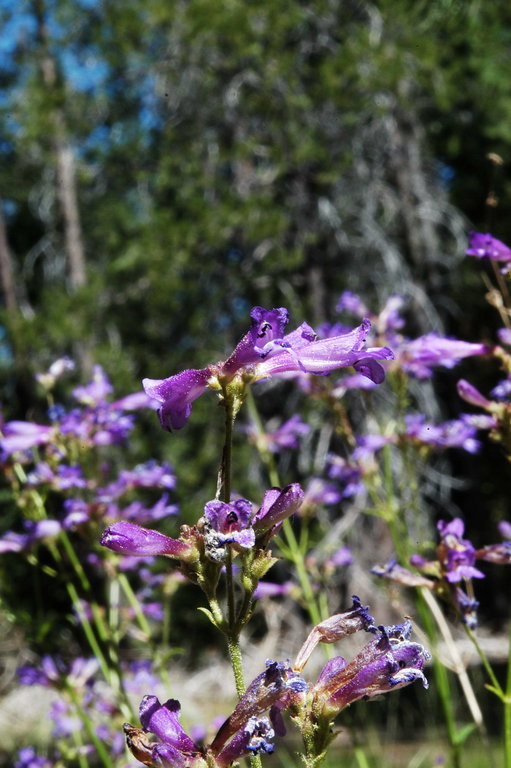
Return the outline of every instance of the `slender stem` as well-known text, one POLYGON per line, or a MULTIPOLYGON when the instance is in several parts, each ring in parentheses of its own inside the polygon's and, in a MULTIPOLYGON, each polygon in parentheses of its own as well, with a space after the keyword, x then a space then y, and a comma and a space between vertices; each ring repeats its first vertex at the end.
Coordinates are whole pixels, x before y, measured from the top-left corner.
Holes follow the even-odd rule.
POLYGON ((245 691, 245 685, 243 672, 241 651, 238 637, 227 636, 227 640, 228 650, 231 663, 233 670, 236 689, 239 698, 241 698, 245 691))
POLYGON ((506 694, 504 704, 504 740, 505 762, 505 768, 511 768, 511 624, 510 622, 509 632, 508 655, 507 677, 506 686, 506 694))
POLYGON ((321 620, 321 616, 316 601, 314 593, 302 552, 289 519, 283 521, 282 530, 284 534, 291 559, 295 567, 302 592, 310 618, 313 624, 318 624, 321 620))
POLYGON ((231 494, 232 451, 233 426, 240 404, 234 396, 224 390, 225 420, 225 435, 222 456, 217 485, 217 497, 226 503, 230 502, 231 494))
POLYGON ((88 736, 94 745, 101 761, 105 768, 113 768, 113 765, 106 749, 103 743, 97 735, 88 715, 82 706, 75 691, 71 685, 67 685, 66 689, 87 732, 88 736))
POLYGON ((479 656, 487 674, 490 679, 492 684, 501 698, 505 695, 500 684, 493 671, 486 654, 481 647, 475 634, 472 629, 465 625, 465 630, 476 650, 479 656))
MULTIPOLYGON (((449 742, 450 746, 453 768, 461 768, 461 762, 460 745, 457 740, 456 727, 447 671, 445 667, 435 654, 433 654, 433 669, 441 704, 449 742)), ((424 596, 420 590, 418 594, 417 606, 424 626, 427 634, 433 644, 435 641, 435 630, 433 619, 425 601, 424 596)))
POLYGON ((235 600, 234 589, 233 572, 232 553, 230 545, 227 545, 227 557, 225 565, 226 579, 226 585, 228 609, 228 624, 230 633, 234 634, 236 618, 235 613, 235 600))
POLYGON ((129 581, 124 573, 119 573, 117 576, 120 586, 133 609, 141 630, 147 637, 149 639, 151 635, 151 631, 147 620, 141 608, 140 603, 133 590, 129 581))
MULTIPOLYGON (((296 537, 290 521, 286 519, 283 523, 282 529, 285 537, 289 556, 295 566, 302 593, 311 620, 315 625, 321 621, 321 613, 318 608, 307 568, 304 561, 304 551, 296 537)), ((262 462, 266 469, 271 484, 276 487, 280 487, 280 479, 272 453, 264 447, 261 439, 264 434, 264 428, 251 391, 247 395, 247 403, 250 416, 255 426, 257 435, 256 447, 262 462)))

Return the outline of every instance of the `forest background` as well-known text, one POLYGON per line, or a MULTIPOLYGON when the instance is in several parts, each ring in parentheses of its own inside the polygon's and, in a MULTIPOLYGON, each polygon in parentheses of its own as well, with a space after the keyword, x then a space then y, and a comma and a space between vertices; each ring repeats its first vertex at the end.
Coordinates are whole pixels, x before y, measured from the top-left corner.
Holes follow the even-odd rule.
MULTIPOLYGON (((484 299, 487 291, 480 269, 464 257, 468 230, 488 231, 510 243, 511 172, 511 7, 507 1, 439 0, 432 2, 321 0, 306 2, 175 0, 0 0, 0 274, 2 294, 0 365, 0 396, 6 418, 42 419, 34 374, 64 354, 78 361, 77 381, 98 363, 104 366, 119 396, 138 390, 143 376, 158 378, 225 357, 244 331, 251 306, 288 306, 295 324, 306 318, 314 327, 336 319, 334 307, 343 289, 358 292, 376 313, 395 292, 407 298, 407 327, 411 336, 434 330, 469 341, 493 340, 499 317, 484 299)), ((196 403, 193 420, 177 440, 164 438, 151 415, 130 451, 141 460, 149 454, 180 468, 176 496, 184 515, 193 518, 200 500, 213 497, 218 446, 209 403, 196 403)), ((497 447, 488 445, 480 455, 450 455, 449 472, 460 480, 449 488, 450 510, 459 506, 472 529, 508 515, 506 464, 497 447)), ((505 573, 497 573, 482 584, 482 613, 498 630, 506 605, 505 573)), ((451 419, 463 409, 454 388, 460 370, 437 376, 431 391, 442 417, 451 419)), ((264 418, 292 416, 297 398, 273 397, 271 388, 260 403, 264 418)), ((484 392, 496 371, 465 360, 462 371, 484 392)), ((37 648, 32 596, 17 604, 27 638, 37 648)), ((248 468, 239 492, 248 493, 259 482, 247 452, 238 460, 248 468)), ((3 585, 7 607, 20 599, 4 572, 3 585)), ((7 513, 0 524, 7 529, 12 521, 7 513)))

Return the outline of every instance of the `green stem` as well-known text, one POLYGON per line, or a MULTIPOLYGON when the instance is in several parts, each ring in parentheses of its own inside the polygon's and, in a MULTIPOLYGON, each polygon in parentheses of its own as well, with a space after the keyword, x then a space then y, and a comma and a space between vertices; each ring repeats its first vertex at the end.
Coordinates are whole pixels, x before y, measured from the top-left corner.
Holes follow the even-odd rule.
POLYGON ((507 677, 506 686, 506 695, 504 703, 504 740, 505 762, 505 768, 511 768, 511 624, 510 622, 509 632, 508 655, 507 677))
POLYGON ((101 761, 105 768, 113 768, 113 764, 107 752, 103 743, 99 738, 96 733, 88 715, 81 705, 76 692, 71 685, 67 685, 66 689, 86 730, 88 737, 94 745, 101 761))
POLYGON ((238 697, 241 698, 245 692, 245 685, 243 672, 241 651, 239 643, 239 638, 235 636, 228 636, 227 641, 229 656, 233 671, 236 689, 238 697))
MULTIPOLYGON (((436 654, 433 654, 433 670, 446 726, 451 753, 453 768, 461 768, 461 758, 460 747, 456 735, 456 727, 447 671, 445 667, 437 657, 436 654)), ((418 593, 417 605, 422 623, 429 638, 434 646, 436 635, 434 621, 426 602, 420 590, 418 593)))
MULTIPOLYGON (((309 616, 313 624, 321 622, 321 613, 318 608, 307 568, 304 561, 304 551, 296 537, 290 521, 286 518, 282 528, 288 549, 287 553, 295 566, 298 579, 309 616)), ((271 485, 280 488, 280 480, 273 456, 269 450, 264 449, 261 438, 264 434, 264 428, 251 391, 247 395, 247 403, 250 417, 254 424, 257 436, 256 447, 262 462, 266 469, 271 485)))
POLYGON ((463 625, 467 634, 475 648, 479 656, 487 674, 490 679, 500 698, 504 698, 504 693, 500 684, 493 671, 486 654, 481 647, 475 634, 467 625, 463 625))
POLYGON ((296 569, 296 573, 310 618, 314 625, 320 623, 321 617, 316 601, 314 593, 302 552, 289 519, 283 521, 282 530, 284 534, 290 557, 296 569))
POLYGON ((125 573, 119 573, 117 576, 119 583, 134 612, 141 630, 146 636, 148 640, 151 636, 151 630, 147 620, 141 608, 140 603, 133 590, 125 573))

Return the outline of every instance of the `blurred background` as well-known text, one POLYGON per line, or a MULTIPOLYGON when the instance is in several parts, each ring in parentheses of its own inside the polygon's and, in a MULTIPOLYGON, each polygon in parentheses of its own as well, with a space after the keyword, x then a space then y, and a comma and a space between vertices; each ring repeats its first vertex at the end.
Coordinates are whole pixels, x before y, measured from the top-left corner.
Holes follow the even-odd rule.
MULTIPOLYGON (((0 0, 0 397, 6 418, 42 420, 34 374, 64 354, 78 361, 76 380, 85 380, 95 362, 105 367, 119 397, 139 389, 142 377, 160 378, 224 358, 245 331, 252 305, 289 307, 292 328, 305 320, 314 327, 336 320, 335 305, 342 290, 357 291, 375 314, 395 292, 406 298, 407 334, 413 337, 432 330, 466 340, 494 342, 500 318, 484 299, 488 288, 479 265, 465 257, 467 233, 474 228, 511 242, 511 176, 508 162, 511 144, 511 5, 505 0, 428 0, 422 1, 298 0, 0 0)), ((133 455, 170 460, 177 473, 176 497, 186 519, 195 520, 205 500, 214 496, 222 419, 207 396, 194 406, 194 418, 181 435, 165 436, 151 413, 131 448, 133 455)), ((476 456, 455 454, 438 469, 458 478, 445 495, 430 499, 435 514, 462 511, 468 526, 485 536, 482 523, 509 515, 507 463, 495 446, 476 456)), ((452 419, 462 408, 454 384, 462 374, 486 392, 497 371, 474 360, 438 376, 424 395, 435 414, 452 419)), ((296 391, 283 384, 265 389, 259 405, 265 419, 290 417, 301 404, 296 391)), ((504 572, 485 581, 483 615, 499 630, 507 603, 504 572)), ((260 497, 261 478, 246 447, 239 452, 236 489, 260 497)), ((287 481, 309 471, 318 445, 310 438, 299 461, 281 468, 287 481)))

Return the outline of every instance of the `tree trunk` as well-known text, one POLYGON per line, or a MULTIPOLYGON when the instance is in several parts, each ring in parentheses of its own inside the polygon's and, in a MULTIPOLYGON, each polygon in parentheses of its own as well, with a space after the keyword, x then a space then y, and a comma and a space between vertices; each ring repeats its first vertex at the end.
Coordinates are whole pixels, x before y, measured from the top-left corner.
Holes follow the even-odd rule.
POLYGON ((5 222, 2 207, 2 201, 0 197, 0 282, 6 308, 9 313, 18 311, 18 306, 12 260, 8 243, 5 222))

